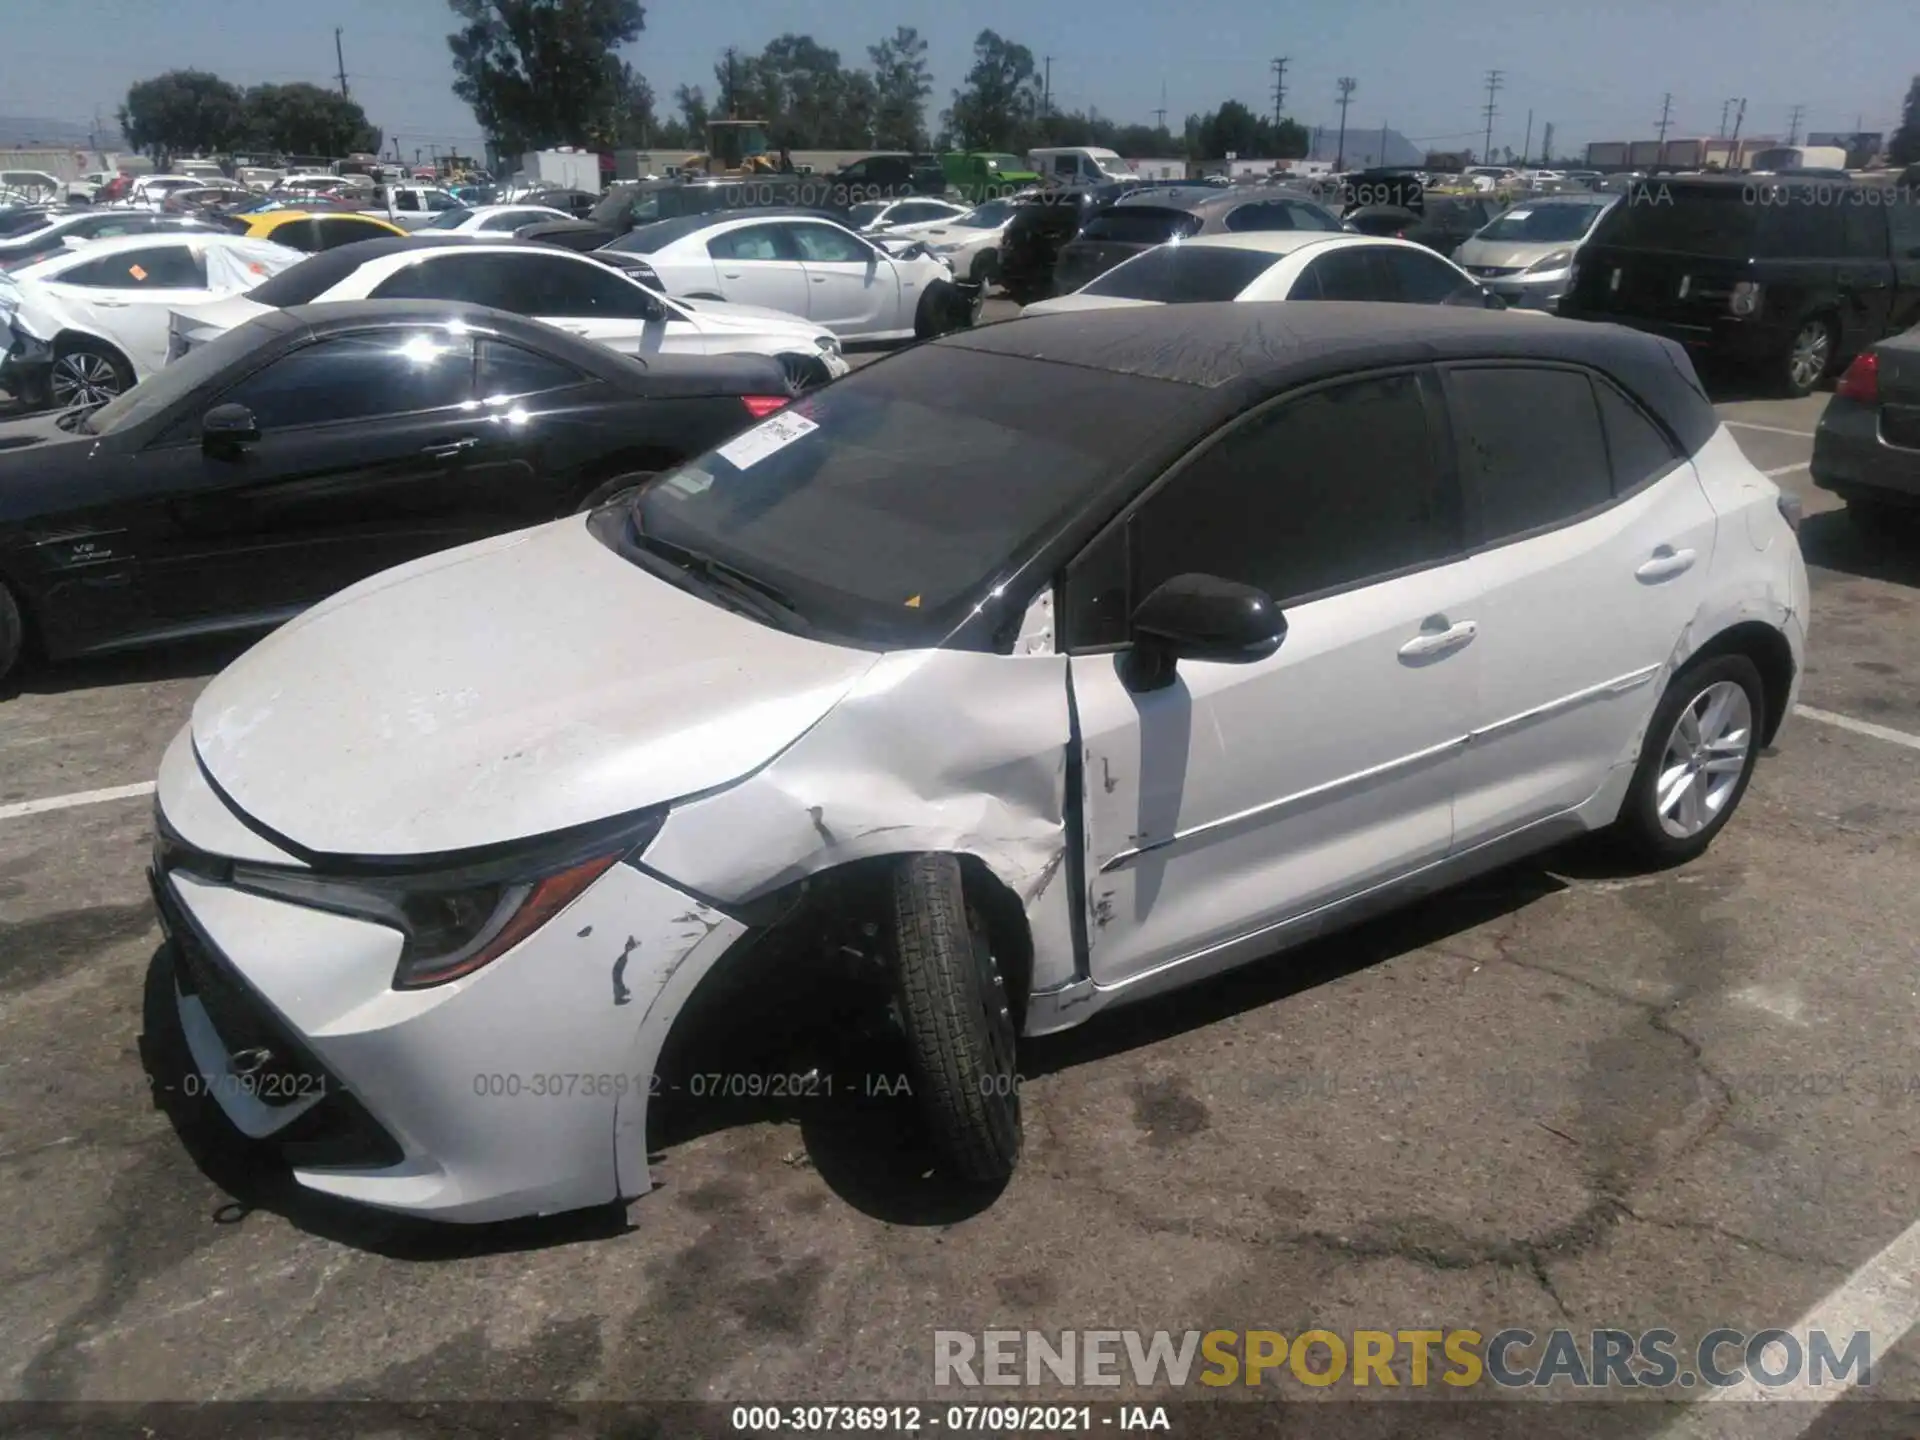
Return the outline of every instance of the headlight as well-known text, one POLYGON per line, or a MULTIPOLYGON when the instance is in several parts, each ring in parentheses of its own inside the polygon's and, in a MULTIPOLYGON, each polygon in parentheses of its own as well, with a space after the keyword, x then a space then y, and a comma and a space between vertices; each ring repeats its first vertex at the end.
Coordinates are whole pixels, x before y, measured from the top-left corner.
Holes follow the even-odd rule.
POLYGON ((473 973, 520 943, 563 910, 617 862, 644 849, 665 821, 664 808, 588 837, 550 845, 518 857, 425 873, 330 875, 235 863, 230 874, 234 888, 373 922, 401 932, 405 940, 392 985, 401 990, 433 987, 473 973))
POLYGON ((1529 265, 1523 273, 1531 274, 1544 273, 1560 269, 1569 265, 1572 259, 1572 250, 1562 249, 1550 253, 1529 265))

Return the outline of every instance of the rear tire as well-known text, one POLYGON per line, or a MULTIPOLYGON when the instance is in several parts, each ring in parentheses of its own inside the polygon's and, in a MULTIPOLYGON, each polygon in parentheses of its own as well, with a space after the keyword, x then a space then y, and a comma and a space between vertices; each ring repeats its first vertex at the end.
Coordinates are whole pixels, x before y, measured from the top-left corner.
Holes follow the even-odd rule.
POLYGON ((1812 393, 1833 369, 1837 348, 1837 331, 1831 316, 1816 315, 1807 318, 1796 329, 1786 348, 1773 362, 1772 386, 1785 398, 1802 398, 1812 393))
POLYGON ((24 618, 13 595, 4 583, 0 583, 0 682, 4 682, 20 660, 24 647, 25 631, 24 618))
POLYGON ((48 381, 49 401, 54 408, 63 410, 77 406, 104 403, 131 389, 136 381, 129 363, 111 346, 88 339, 77 339, 56 346, 48 381))
POLYGON ((1743 654, 1720 654, 1688 666, 1673 678, 1649 721, 1639 761, 1611 836, 1628 857, 1646 869, 1661 869, 1688 862, 1703 853, 1735 813, 1749 783, 1768 726, 1766 689, 1756 665, 1743 654))
POLYGON ((1016 1166, 1022 1138, 1015 1024, 1004 978, 992 954, 984 919, 967 898, 960 863, 953 855, 927 854, 905 858, 895 871, 892 888, 896 947, 896 994, 917 1081, 916 1091, 939 1159, 967 1184, 990 1185, 1006 1181, 1016 1166))

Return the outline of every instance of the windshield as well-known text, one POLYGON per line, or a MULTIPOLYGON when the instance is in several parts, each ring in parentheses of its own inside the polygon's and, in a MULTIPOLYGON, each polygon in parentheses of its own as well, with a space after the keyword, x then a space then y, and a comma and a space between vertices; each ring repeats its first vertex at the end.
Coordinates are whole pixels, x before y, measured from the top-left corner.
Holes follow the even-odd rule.
POLYGON ((643 196, 631 189, 615 189, 606 195, 589 211, 592 222, 612 228, 630 219, 637 223, 660 217, 657 193, 649 192, 643 196))
POLYGON ((248 323, 228 331, 203 345, 196 346, 111 401, 87 414, 78 426, 86 433, 101 435, 141 424, 164 412, 224 370, 239 363, 250 352, 259 347, 274 331, 248 323))
POLYGON ((1092 217, 1083 229, 1081 239, 1152 245, 1198 232, 1201 221, 1190 212, 1146 206, 1117 206, 1092 217))
POLYGON ((439 212, 435 217, 419 228, 429 230, 446 230, 455 229, 473 216, 474 212, 471 208, 457 207, 439 212))
POLYGON ((1080 293, 1173 304, 1233 301, 1256 279, 1284 258, 1278 254, 1229 247, 1164 245, 1125 262, 1087 284, 1080 293))
MULTIPOLYGON (((937 344, 910 349, 796 403, 768 421, 652 483, 634 500, 629 519, 642 535, 707 556, 788 596, 812 629, 867 645, 912 646, 937 643, 969 616, 990 585, 1174 430, 1192 398, 1186 386, 937 344)), ((623 553, 644 550, 647 542, 629 536, 608 538, 623 553)))
POLYGON ((1610 212, 1595 242, 1641 249, 1663 250, 1723 258, 1744 258, 1754 250, 1759 218, 1766 208, 1753 203, 1751 188, 1734 184, 1691 187, 1639 182, 1610 212))
POLYGON ((1512 242, 1566 242, 1580 239, 1586 235, 1605 207, 1597 205, 1568 203, 1532 206, 1522 205, 1504 213, 1478 232, 1476 239, 1512 242))
POLYGON ((949 223, 968 228, 994 228, 1006 224, 1017 208, 1011 201, 1001 200, 986 203, 949 223))

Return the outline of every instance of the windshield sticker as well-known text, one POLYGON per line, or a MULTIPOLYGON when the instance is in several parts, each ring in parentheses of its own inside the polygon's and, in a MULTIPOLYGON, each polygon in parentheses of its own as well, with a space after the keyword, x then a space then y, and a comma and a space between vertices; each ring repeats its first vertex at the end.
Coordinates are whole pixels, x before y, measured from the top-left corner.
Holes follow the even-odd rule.
POLYGON ((1534 212, 1529 208, 1522 208, 1507 211, 1507 218, 1515 220, 1523 220, 1529 217, 1534 212))
POLYGON ((818 429, 817 423, 797 413, 786 411, 772 417, 720 448, 717 453, 737 468, 744 470, 818 429))
POLYGON ((711 488, 715 478, 709 473, 688 466, 668 477, 663 483, 663 488, 674 493, 691 496, 700 494, 711 488))

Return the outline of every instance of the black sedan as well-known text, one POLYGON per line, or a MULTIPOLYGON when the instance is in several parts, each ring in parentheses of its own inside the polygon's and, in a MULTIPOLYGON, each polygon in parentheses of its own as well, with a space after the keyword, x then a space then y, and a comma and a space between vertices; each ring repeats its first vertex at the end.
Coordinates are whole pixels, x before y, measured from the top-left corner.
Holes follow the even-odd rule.
POLYGON ((1347 213, 1344 222, 1359 233, 1408 239, 1450 257, 1457 248, 1495 218, 1503 208, 1498 202, 1479 197, 1426 195, 1419 211, 1403 206, 1382 204, 1359 207, 1347 213))
POLYGON ((1816 429, 1810 472, 1814 484, 1847 500, 1849 518, 1872 528, 1885 520, 1920 521, 1920 328, 1875 343, 1854 360, 1839 381, 1816 429))
POLYGON ((103 407, 0 424, 0 677, 29 645, 53 659, 201 634, 268 627, 367 575, 439 550, 587 509, 726 438, 784 405, 791 394, 778 361, 758 356, 655 356, 643 364, 548 326, 495 310, 440 302, 365 301, 287 308, 256 319, 195 350, 103 407))

